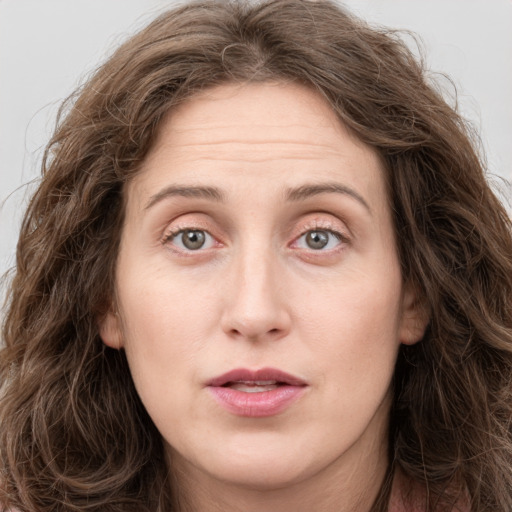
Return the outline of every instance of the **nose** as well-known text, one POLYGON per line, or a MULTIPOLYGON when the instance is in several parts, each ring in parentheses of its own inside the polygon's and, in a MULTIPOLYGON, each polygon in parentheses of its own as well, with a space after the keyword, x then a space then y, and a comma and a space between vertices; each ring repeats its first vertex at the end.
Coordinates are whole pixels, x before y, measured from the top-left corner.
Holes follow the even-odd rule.
POLYGON ((291 325, 291 318, 282 276, 276 258, 270 254, 262 255, 261 253, 244 256, 232 264, 227 288, 221 322, 222 329, 230 337, 236 339, 244 339, 252 341, 265 340, 276 340, 284 337, 289 333, 291 325))

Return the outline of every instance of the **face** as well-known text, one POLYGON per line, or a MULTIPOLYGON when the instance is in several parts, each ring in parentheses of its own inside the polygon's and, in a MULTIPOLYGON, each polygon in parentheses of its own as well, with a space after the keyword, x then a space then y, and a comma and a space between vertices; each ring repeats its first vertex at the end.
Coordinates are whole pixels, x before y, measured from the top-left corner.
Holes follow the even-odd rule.
POLYGON ((305 482, 329 470, 352 475, 359 464, 368 474, 368 463, 385 465, 386 432, 390 403, 390 386, 399 344, 417 342, 423 330, 413 293, 403 287, 382 166, 376 153, 348 132, 319 95, 298 85, 256 84, 241 86, 227 85, 206 91, 174 111, 163 123, 157 140, 142 169, 126 188, 126 214, 117 266, 116 311, 100 321, 100 334, 107 345, 125 350, 137 391, 166 444, 170 460, 185 473, 261 488, 305 482))

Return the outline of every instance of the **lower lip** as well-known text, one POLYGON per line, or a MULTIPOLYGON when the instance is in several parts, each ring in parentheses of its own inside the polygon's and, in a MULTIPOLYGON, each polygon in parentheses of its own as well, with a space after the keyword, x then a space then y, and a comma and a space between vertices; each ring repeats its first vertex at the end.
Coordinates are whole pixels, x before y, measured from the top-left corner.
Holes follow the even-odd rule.
POLYGON ((301 386, 283 385, 269 391, 250 393, 232 389, 228 387, 221 387, 211 386, 208 388, 217 402, 225 409, 231 413, 239 416, 250 417, 266 417, 276 415, 284 411, 294 402, 300 398, 305 391, 305 386, 301 386))

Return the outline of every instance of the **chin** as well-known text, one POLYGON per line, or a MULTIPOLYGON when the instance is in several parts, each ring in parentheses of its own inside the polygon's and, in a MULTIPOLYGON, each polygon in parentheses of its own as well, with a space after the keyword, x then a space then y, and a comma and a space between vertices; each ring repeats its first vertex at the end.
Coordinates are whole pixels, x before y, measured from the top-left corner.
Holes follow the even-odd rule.
POLYGON ((226 483, 239 487, 256 491, 268 491, 280 489, 292 486, 299 483, 308 477, 309 471, 297 465, 297 461, 288 463, 281 461, 277 463, 275 456, 262 461, 248 461, 245 463, 232 464, 227 467, 217 467, 210 475, 217 479, 222 480, 226 483))
POLYGON ((224 444, 220 450, 219 445, 211 447, 211 450, 203 449, 199 457, 193 455, 186 458, 175 452, 171 455, 174 467, 179 470, 181 466, 185 471, 192 469, 197 478, 201 475, 209 480, 219 481, 225 484, 258 491, 269 491, 291 486, 304 480, 318 471, 318 461, 310 460, 304 456, 307 448, 301 449, 298 445, 288 446, 281 441, 277 446, 275 440, 267 439, 265 443, 246 440, 242 443, 231 443, 229 447, 224 444))

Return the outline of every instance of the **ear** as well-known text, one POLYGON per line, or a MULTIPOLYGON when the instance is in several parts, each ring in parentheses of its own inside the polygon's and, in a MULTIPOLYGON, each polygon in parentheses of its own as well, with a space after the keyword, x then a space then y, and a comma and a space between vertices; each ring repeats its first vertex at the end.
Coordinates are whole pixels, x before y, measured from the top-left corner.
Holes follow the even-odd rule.
POLYGON ((110 311, 100 319, 98 323, 99 331, 100 336, 105 345, 117 350, 123 348, 123 340, 119 316, 114 312, 110 311))
POLYGON ((425 300, 422 299, 417 289, 410 285, 405 285, 402 303, 402 314, 400 330, 400 343, 407 345, 412 345, 420 341, 423 337, 430 319, 430 311, 425 300))

